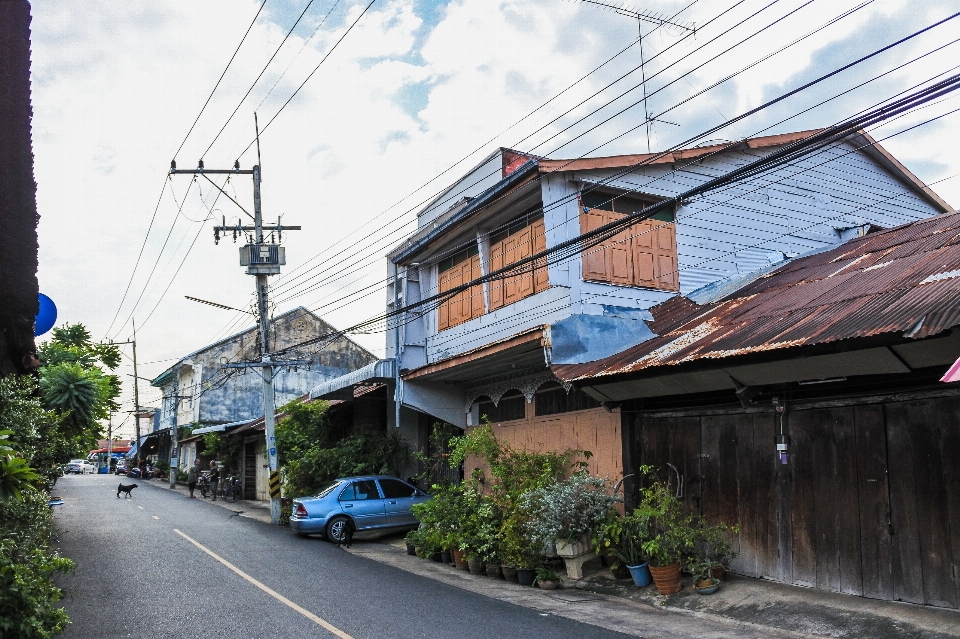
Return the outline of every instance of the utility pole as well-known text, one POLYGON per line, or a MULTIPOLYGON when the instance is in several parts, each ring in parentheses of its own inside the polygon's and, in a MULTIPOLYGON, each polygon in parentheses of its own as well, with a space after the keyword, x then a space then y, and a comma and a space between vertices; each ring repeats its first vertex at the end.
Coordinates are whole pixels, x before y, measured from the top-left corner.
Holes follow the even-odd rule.
POLYGON ((109 417, 107 453, 106 468, 107 466, 106 474, 109 474, 111 465, 112 457, 112 423, 113 413, 111 410, 109 417))
POLYGON ((171 162, 170 175, 187 174, 204 177, 249 216, 253 218, 253 226, 240 225, 228 227, 224 218, 223 225, 214 228, 215 243, 219 243, 220 235, 232 234, 235 242, 238 236, 247 233, 248 243, 240 248, 240 264, 247 267, 247 274, 255 276, 261 352, 260 361, 226 364, 223 368, 260 368, 263 382, 262 388, 266 443, 269 459, 271 507, 272 523, 280 524, 280 499, 278 465, 275 436, 275 401, 273 385, 274 369, 279 366, 308 365, 310 361, 273 361, 271 357, 269 332, 268 277, 280 273, 280 266, 285 264, 285 249, 279 245, 283 231, 300 230, 301 226, 282 226, 279 221, 274 225, 263 225, 261 203, 261 179, 259 131, 255 113, 258 164, 250 170, 241 170, 237 160, 232 170, 205 169, 201 158, 195 170, 177 170, 175 160, 171 162), (209 174, 252 175, 254 212, 253 217, 208 177, 209 174), (266 241, 264 231, 270 232, 270 242, 266 241), (273 242, 273 232, 277 233, 277 243, 273 242))
POLYGON ((133 320, 133 337, 132 341, 134 382, 134 398, 135 404, 134 409, 136 445, 137 445, 137 452, 135 460, 137 466, 139 466, 140 452, 140 442, 141 434, 139 416, 140 408, 139 404, 138 385, 139 378, 137 368, 136 337, 135 320, 133 320))
POLYGON ((135 461, 138 467, 141 453, 140 448, 140 441, 141 435, 139 419, 139 407, 138 384, 139 378, 137 368, 136 337, 135 320, 131 320, 133 323, 133 339, 121 342, 113 342, 111 339, 110 343, 118 345, 125 344, 131 344, 133 356, 134 399, 135 405, 134 415, 135 419, 135 430, 137 453, 135 461))

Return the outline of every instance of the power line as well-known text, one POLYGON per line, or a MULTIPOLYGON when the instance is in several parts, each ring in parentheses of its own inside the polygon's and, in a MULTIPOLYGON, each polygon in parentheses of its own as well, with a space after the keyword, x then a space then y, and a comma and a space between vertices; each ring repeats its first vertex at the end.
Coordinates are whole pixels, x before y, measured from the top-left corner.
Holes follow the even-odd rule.
POLYGON ((207 154, 228 125, 268 68, 309 9, 315 0, 309 0, 309 1, 291 28, 290 28, 280 44, 263 67, 257 77, 250 86, 215 137, 210 143, 202 155, 203 157, 207 154))
MULTIPOLYGON (((319 257, 362 230, 397 206, 425 188, 491 144, 498 138, 514 128, 553 102, 640 42, 638 38, 593 69, 585 74, 502 131, 477 147, 435 176, 358 228, 334 244, 327 250, 322 251, 299 267, 291 271, 291 275, 302 268, 311 261, 319 257)), ((305 273, 294 278, 285 280, 278 284, 277 289, 279 291, 301 278, 305 273)), ((694 0, 668 19, 671 20, 697 3, 700 0, 694 0)), ((613 82, 618 82, 637 69, 634 69, 613 82)), ((320 264, 306 271, 309 272, 320 266, 320 264)), ((436 197, 436 193, 429 198, 436 197)), ((734 7, 740 4, 739 1, 734 7)))
MULTIPOLYGON (((960 41, 959 38, 925 53, 875 76, 838 94, 826 99, 791 116, 769 126, 765 130, 774 127, 846 94, 928 56, 960 41)), ((678 167, 664 175, 652 179, 643 185, 637 186, 638 189, 647 187, 653 183, 685 171, 686 167, 678 167)), ((379 285, 392 279, 387 278, 366 287, 360 291, 379 285)), ((348 294, 327 305, 334 304, 352 296, 354 294, 348 294)), ((959 65, 937 75, 944 75, 960 67, 959 65)), ((459 246, 449 250, 455 251, 463 247, 459 246)), ((330 310, 333 312, 344 306, 340 306, 330 310)), ((921 86, 923 82, 916 84, 914 88, 921 86)), ((879 175, 878 171, 870 171, 874 174, 879 175)), ((905 93, 912 89, 906 89, 901 93, 905 93)), ((756 135, 763 132, 762 130, 752 135, 756 135)), ((930 82, 938 76, 935 76, 929 80, 930 82)), ((315 303, 310 305, 312 308, 315 303)))
MULTIPOLYGON (((279 354, 348 333, 362 330, 406 313, 422 314, 456 295, 482 283, 515 276, 536 268, 542 268, 600 243, 642 220, 647 219, 659 212, 725 185, 767 172, 773 168, 789 163, 842 139, 854 132, 907 112, 960 88, 960 74, 949 78, 900 99, 892 101, 859 117, 852 118, 822 130, 772 153, 643 210, 556 244, 552 247, 437 295, 430 296, 330 335, 317 337, 280 350, 279 354)), ((627 170, 637 169, 636 164, 627 170)))
MULTIPOLYGON (((165 174, 163 184, 145 236, 129 278, 116 312, 106 332, 108 335, 119 315, 139 266, 147 242, 159 209, 160 203, 167 185, 167 178, 165 174)), ((193 129, 233 61, 240 47, 246 38, 267 0, 264 0, 237 48, 207 99, 190 129, 178 148, 177 153, 181 150, 193 129)), ((149 277, 144 285, 144 289, 149 282, 149 277)))
MULTIPOLYGON (((261 135, 268 129, 273 122, 313 76, 322 64, 352 30, 369 9, 377 0, 371 0, 371 1, 332 47, 328 51, 314 69, 266 124, 260 132, 261 135)), ((240 154, 242 157, 254 144, 257 139, 253 139, 244 149, 240 154)))
POLYGON ((263 0, 254 17, 244 34, 214 87, 201 108, 196 118, 179 146, 173 156, 175 159, 183 147, 213 96, 230 67, 245 40, 265 5, 267 0, 263 0))
MULTIPOLYGON (((862 8, 867 5, 874 0, 869 0, 866 2, 864 2, 852 9, 847 11, 836 17, 828 21, 819 27, 810 32, 805 35, 798 38, 789 44, 779 49, 773 53, 767 55, 762 57, 758 60, 752 63, 746 67, 737 72, 731 74, 726 77, 723 81, 716 83, 706 90, 699 93, 703 94, 705 92, 710 89, 714 88, 724 81, 725 81, 741 73, 767 59, 768 59, 774 55, 781 52, 816 33, 825 28, 850 15, 854 12, 862 8)), ((756 32, 752 35, 742 40, 736 45, 733 47, 730 47, 726 50, 720 54, 718 54, 706 62, 698 66, 684 74, 681 78, 685 76, 700 68, 711 61, 716 60, 717 58, 733 49, 736 46, 738 46, 753 37, 770 27, 783 20, 787 16, 782 16, 784 17, 779 18, 772 23, 763 28, 759 31, 756 32)), ((325 274, 322 278, 320 282, 309 286, 306 290, 303 290, 297 293, 296 296, 309 291, 319 286, 322 286, 324 282, 329 282, 332 276, 327 274, 325 274)), ((677 82, 680 78, 677 78, 660 89, 658 89, 656 93, 677 82)), ((286 301, 293 298, 289 294, 286 298, 279 300, 281 302, 286 301)), ((652 119, 655 119, 664 113, 676 107, 672 107, 666 110, 657 116, 655 116, 652 119)), ((688 98, 680 103, 678 104, 682 104, 697 96, 692 96, 694 97, 688 98)), ((342 269, 333 274, 335 275, 341 273, 342 273, 347 269, 342 269)), ((618 99, 630 91, 626 91, 628 92, 622 93, 618 96, 614 100, 618 99)), ((767 4, 767 6, 760 10, 761 11, 767 8, 774 3, 767 4)), ((786 15, 791 15, 800 9, 797 9, 786 15)), ((759 14, 759 11, 751 15, 750 17, 753 17, 759 14)), ((664 69, 655 75, 660 75, 660 73, 663 73, 666 69, 664 69)), ((802 6, 808 6, 813 0, 809 0, 811 1, 802 6)), ((569 140, 567 143, 556 148, 561 148, 570 142, 569 140)), ((677 62, 675 62, 667 67, 667 69, 671 67, 677 62)), ((331 259, 336 256, 341 254, 339 253, 329 258, 331 259)), ((648 118, 644 121, 651 121, 652 118, 648 118)), ((742 24, 747 20, 743 20, 738 24, 742 24)), ((718 38, 715 38, 709 42, 715 41, 718 38)), ((582 101, 578 104, 582 104, 586 101, 582 101)), ((596 113, 598 110, 595 110, 591 113, 596 113)), ((369 252, 368 248, 363 249, 369 252)), ((652 78, 657 76, 651 76, 650 80, 652 78)), ((580 137, 585 134, 580 134, 579 138, 580 137)), ((582 117, 578 122, 583 120, 582 117)), ((644 125, 642 123, 638 127, 644 125)), ((701 46, 706 46, 708 43, 701 46)), ((592 94, 597 96, 597 93, 592 94)), ((712 20, 707 23, 708 25, 712 20)), ((621 76, 621 80, 624 76, 621 76)), ((556 122, 556 119, 552 120, 556 122)), ((537 130, 542 130, 543 126, 542 128, 537 130)), ((531 136, 527 136, 528 139, 531 136)), ((366 257, 361 259, 367 259, 366 257)), ((535 149, 536 147, 532 147, 535 149)), ((569 112, 570 110, 566 111, 569 112)), ((482 179, 484 178, 479 178, 482 179)), ((452 249, 455 250, 457 249, 452 249)), ((315 278, 310 278, 313 279, 315 278)))

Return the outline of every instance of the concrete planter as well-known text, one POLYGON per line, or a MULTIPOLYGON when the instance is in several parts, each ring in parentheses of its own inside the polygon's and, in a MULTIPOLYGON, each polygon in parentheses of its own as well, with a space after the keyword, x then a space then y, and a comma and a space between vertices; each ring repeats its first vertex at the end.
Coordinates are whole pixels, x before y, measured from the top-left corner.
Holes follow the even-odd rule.
POLYGON ((585 535, 572 542, 556 541, 556 551, 559 556, 563 558, 574 558, 592 551, 589 536, 585 535))

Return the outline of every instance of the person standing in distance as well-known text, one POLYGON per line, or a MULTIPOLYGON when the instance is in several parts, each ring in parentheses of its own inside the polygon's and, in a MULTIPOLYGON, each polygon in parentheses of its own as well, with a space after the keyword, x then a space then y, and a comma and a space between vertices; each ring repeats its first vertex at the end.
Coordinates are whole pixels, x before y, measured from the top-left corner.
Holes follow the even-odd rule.
POLYGON ((220 480, 220 475, 219 466, 216 460, 211 460, 210 465, 209 479, 213 495, 212 500, 216 502, 218 485, 220 480))
POLYGON ((189 498, 195 498, 194 491, 200 475, 200 462, 198 458, 188 471, 187 478, 189 493, 189 498))

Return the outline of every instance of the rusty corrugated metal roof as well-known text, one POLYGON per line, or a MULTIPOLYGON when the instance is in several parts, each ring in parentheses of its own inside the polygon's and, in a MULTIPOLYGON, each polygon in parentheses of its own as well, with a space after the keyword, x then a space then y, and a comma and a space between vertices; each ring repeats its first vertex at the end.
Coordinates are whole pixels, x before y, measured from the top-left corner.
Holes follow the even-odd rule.
POLYGON ((584 364, 552 366, 553 373, 563 381, 591 379, 690 362, 894 333, 908 333, 914 338, 928 337, 960 324, 960 215, 956 212, 861 237, 831 250, 794 261, 750 283, 723 300, 701 306, 683 297, 675 297, 651 309, 654 317, 651 327, 659 337, 605 359, 584 364))
MULTIPOLYGON (((642 164, 646 165, 675 163, 684 160, 691 160, 730 149, 732 143, 720 143, 676 150, 668 152, 570 159, 538 159, 540 172, 570 171, 617 168, 642 164)), ((818 133, 824 129, 811 130, 751 138, 733 145, 733 149, 758 149, 792 143, 818 133)))

